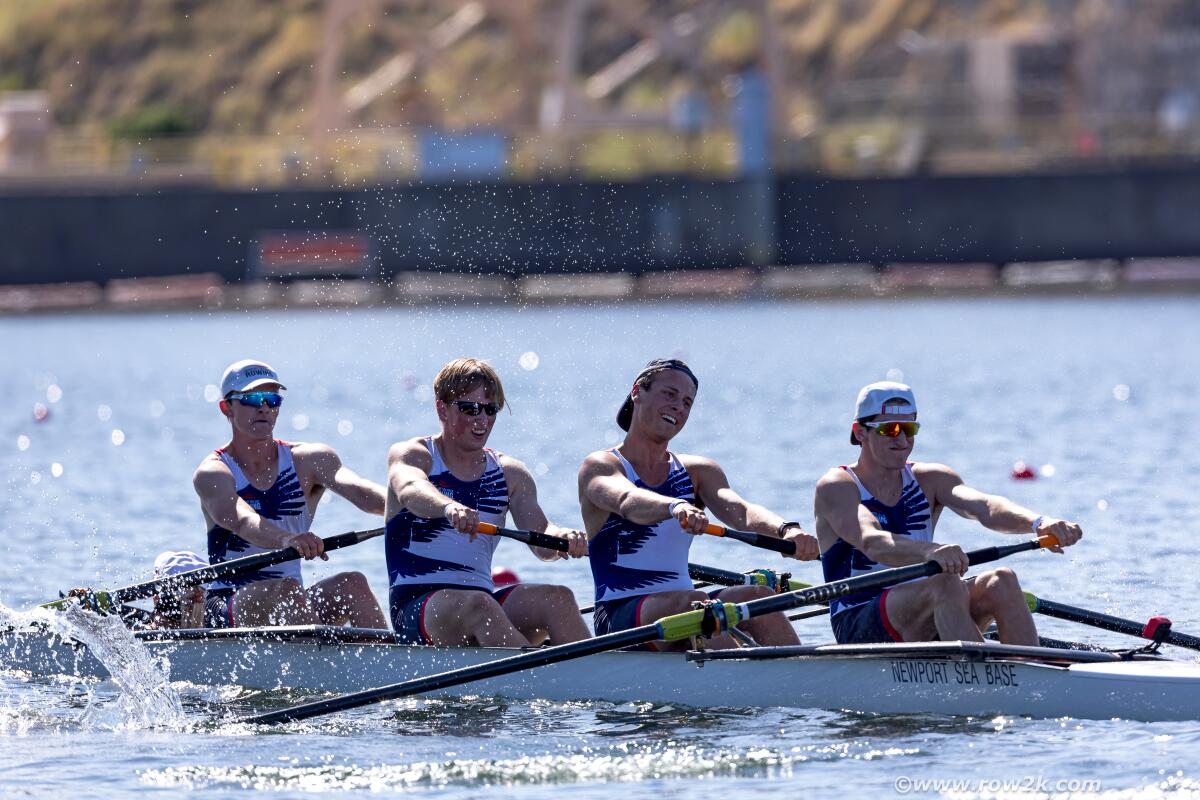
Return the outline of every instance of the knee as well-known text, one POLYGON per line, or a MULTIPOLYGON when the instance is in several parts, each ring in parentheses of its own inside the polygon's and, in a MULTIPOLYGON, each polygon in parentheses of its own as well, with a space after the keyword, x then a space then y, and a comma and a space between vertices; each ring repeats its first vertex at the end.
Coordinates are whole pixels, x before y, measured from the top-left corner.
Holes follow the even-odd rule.
POLYGON ((302 585, 297 580, 290 578, 281 579, 278 589, 279 598, 295 602, 306 600, 306 595, 302 585))
MULTIPOLYGON (((771 596, 776 593, 767 586, 754 586, 746 585, 723 589, 717 598, 723 602, 741 603, 771 596)), ((704 598, 708 597, 701 593, 704 598)))
POLYGON ((338 588, 344 591, 354 594, 360 594, 365 591, 369 591, 369 584, 367 578, 363 573, 356 571, 340 573, 339 577, 338 588))
POLYGON ((486 593, 477 591, 458 591, 456 595, 454 605, 457 613, 466 617, 476 618, 489 616, 500 608, 494 599, 486 593))
POLYGON ((576 599, 572 590, 565 586, 559 585, 547 585, 543 587, 543 597, 544 601, 557 607, 568 606, 573 607, 577 607, 576 599))
POLYGON ((1015 573, 1009 567, 1001 567, 984 574, 981 579, 990 590, 1011 593, 1021 593, 1019 581, 1015 573))
POLYGON ((927 587, 934 595, 939 602, 959 602, 965 604, 969 601, 969 592, 967 584, 957 575, 941 573, 927 578, 927 587))

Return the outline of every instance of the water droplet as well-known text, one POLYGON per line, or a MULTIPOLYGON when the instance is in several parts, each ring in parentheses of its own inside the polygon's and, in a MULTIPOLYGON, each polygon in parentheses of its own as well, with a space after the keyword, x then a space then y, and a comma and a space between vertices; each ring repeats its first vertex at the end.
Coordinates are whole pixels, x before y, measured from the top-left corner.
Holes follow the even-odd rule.
POLYGON ((149 411, 152 417, 161 417, 165 412, 165 406, 161 401, 156 399, 150 402, 149 411))
POLYGON ((219 387, 212 384, 206 384, 203 390, 203 397, 206 402, 213 403, 218 401, 221 397, 219 387))
POLYGON ((57 403, 62 399, 63 393, 62 389, 57 384, 52 384, 47 387, 46 394, 48 402, 53 403, 57 403))
POLYGON ((1113 397, 1120 402, 1128 401, 1131 395, 1131 390, 1129 386, 1124 384, 1117 384, 1112 391, 1113 397))
POLYGON ((125 433, 120 429, 113 429, 111 435, 111 440, 114 446, 121 446, 125 441, 125 433))
POLYGON ((25 435, 19 435, 17 438, 17 446, 18 450, 23 451, 27 450, 31 446, 31 441, 29 437, 25 435))
POLYGON ((293 416, 292 421, 292 426, 294 430, 301 431, 307 429, 310 423, 310 418, 305 414, 300 413, 293 416))
POLYGON ((353 432, 354 427, 352 422, 348 420, 340 420, 337 425, 337 430, 339 434, 346 436, 353 432))
POLYGON ((1044 477, 1052 477, 1056 474, 1056 469, 1055 465, 1051 464, 1046 464, 1041 467, 1041 472, 1044 477))
POLYGON ((1097 503, 1097 508, 1102 511, 1106 510, 1110 507, 1108 501, 1104 499, 1100 499, 1097 503))
POLYGON ((51 466, 50 471, 52 476, 56 478, 63 476, 64 470, 63 465, 55 461, 51 466))
POLYGON ((544 463, 538 462, 535 467, 535 473, 540 476, 546 475, 549 471, 549 467, 544 463))
POLYGON ((537 369, 540 363, 540 359, 537 353, 532 351, 529 351, 522 354, 519 359, 519 364, 524 370, 531 371, 537 369))
POLYGON ((112 409, 108 405, 102 404, 97 407, 97 416, 100 421, 108 421, 112 416, 112 409))
POLYGON ((34 420, 40 422, 46 420, 49 415, 49 408, 44 404, 40 402, 34 404, 33 413, 34 420))
POLYGON ((886 373, 886 378, 891 381, 899 382, 903 382, 904 378, 904 372, 898 368, 891 368, 886 373))
POLYGON ((36 484, 40 482, 42 478, 41 472, 35 470, 30 473, 30 477, 31 483, 36 484))

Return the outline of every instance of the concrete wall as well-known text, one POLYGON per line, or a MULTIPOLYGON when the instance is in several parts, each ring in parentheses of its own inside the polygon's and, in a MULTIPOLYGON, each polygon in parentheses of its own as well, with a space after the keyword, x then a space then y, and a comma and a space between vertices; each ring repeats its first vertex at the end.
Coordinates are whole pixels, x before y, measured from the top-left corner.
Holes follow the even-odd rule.
POLYGON ((773 184, 667 178, 630 183, 461 183, 400 185, 352 191, 222 191, 200 188, 164 188, 142 193, 12 191, 0 196, 0 284, 28 284, 214 272, 233 282, 244 278, 251 244, 263 230, 360 229, 374 239, 383 276, 418 270, 485 272, 510 275, 738 267, 743 265, 901 262, 946 263, 1200 255, 1200 165, 1168 169, 1073 175, 899 178, 859 180, 782 175, 773 184))

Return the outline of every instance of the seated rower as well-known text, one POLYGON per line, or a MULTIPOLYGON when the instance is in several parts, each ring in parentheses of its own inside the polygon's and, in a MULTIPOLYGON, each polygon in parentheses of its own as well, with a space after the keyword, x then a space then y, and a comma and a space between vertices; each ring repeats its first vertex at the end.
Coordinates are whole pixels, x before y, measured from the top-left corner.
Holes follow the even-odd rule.
MULTIPOLYGON (((208 530, 208 555, 211 564, 291 546, 306 559, 325 558, 323 541, 310 531, 317 504, 327 488, 369 514, 383 514, 384 489, 347 468, 330 446, 316 443, 288 443, 273 437, 285 388, 272 368, 260 361, 244 360, 230 365, 222 376, 220 409, 231 425, 231 441, 207 456, 194 473, 194 482, 208 530)), ((343 624, 366 628, 386 628, 386 621, 363 573, 344 571, 305 589, 299 558, 249 574, 212 582, 209 589, 205 621, 208 627, 244 627, 268 625, 343 624)))
MULTIPOLYGON (((695 535, 703 533, 710 521, 704 507, 731 527, 792 540, 796 546, 795 559, 814 560, 818 555, 816 539, 795 522, 789 522, 760 505, 747 502, 731 488, 719 463, 704 457, 672 453, 667 446, 686 424, 698 389, 696 376, 682 360, 654 359, 638 375, 617 416, 617 424, 628 433, 619 447, 593 452, 579 470, 579 489, 582 514, 589 537, 596 601, 594 620, 597 635, 638 627, 690 609, 692 602, 710 597, 694 588, 688 573, 688 554, 695 535)), ((799 644, 799 640, 791 624, 781 612, 746 621, 742 626, 760 645, 799 644)), ((736 586, 712 593, 723 602, 741 603, 773 594, 764 586, 736 586)), ((707 646, 727 649, 736 645, 730 635, 715 637, 707 646)), ((684 649, 687 642, 654 644, 651 649, 684 649)))
MULTIPOLYGON (((204 613, 206 601, 206 585, 201 584, 176 591, 166 591, 151 596, 153 607, 146 618, 140 621, 146 629, 196 629, 206 627, 204 623, 204 613)), ((154 562, 154 579, 161 579, 209 566, 208 562, 192 551, 167 551, 158 555, 154 562)))
POLYGON ((969 560, 959 545, 939 543, 933 540, 934 529, 943 507, 996 531, 1015 534, 1053 534, 1064 547, 1078 542, 1083 535, 1078 524, 1034 513, 1008 499, 969 488, 954 470, 941 464, 908 461, 919 427, 915 398, 908 385, 881 381, 864 387, 859 393, 849 438, 861 450, 856 463, 831 469, 817 482, 815 512, 826 581, 839 580, 891 567, 935 561, 944 569, 940 574, 881 590, 840 597, 831 603, 831 623, 838 643, 943 640, 982 641, 981 632, 994 620, 1002 643, 1037 645, 1037 631, 1016 575, 1004 566, 964 580, 969 560))
POLYGON ((442 427, 439 433, 394 444, 389 453, 385 546, 390 586, 391 619, 399 641, 432 645, 527 646, 548 640, 560 645, 590 636, 572 592, 564 586, 522 583, 495 590, 491 562, 499 538, 475 533, 481 521, 501 527, 510 512, 516 527, 562 537, 570 544, 568 552, 531 547, 534 554, 546 561, 587 555, 587 541, 581 532, 551 525, 540 506, 533 477, 523 462, 485 447, 506 397, 499 376, 491 366, 474 358, 457 358, 444 366, 434 380, 435 406, 442 427))

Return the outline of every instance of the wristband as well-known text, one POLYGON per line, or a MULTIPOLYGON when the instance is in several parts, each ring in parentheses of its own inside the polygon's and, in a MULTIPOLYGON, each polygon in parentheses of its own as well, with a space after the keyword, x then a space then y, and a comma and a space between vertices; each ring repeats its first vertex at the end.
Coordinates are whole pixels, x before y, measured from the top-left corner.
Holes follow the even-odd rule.
POLYGON ((673 517, 677 508, 681 505, 689 504, 687 500, 677 499, 669 504, 668 511, 669 515, 673 517))
POLYGON ((788 521, 781 523, 777 530, 777 534, 779 538, 783 538, 787 530, 790 528, 802 529, 801 523, 794 521, 788 521))
POLYGON ((1037 534, 1039 528, 1044 520, 1044 516, 1040 515, 1035 518, 1031 524, 1031 529, 1032 533, 1037 534))

